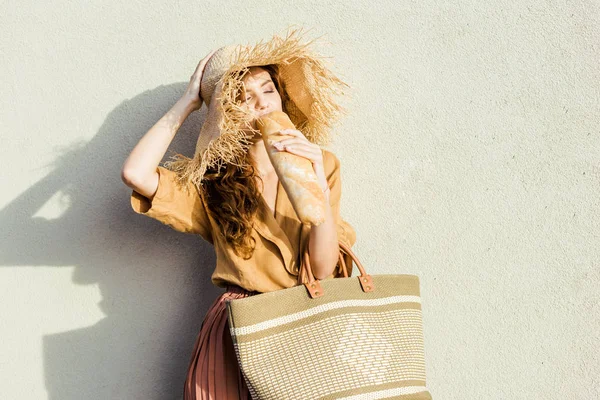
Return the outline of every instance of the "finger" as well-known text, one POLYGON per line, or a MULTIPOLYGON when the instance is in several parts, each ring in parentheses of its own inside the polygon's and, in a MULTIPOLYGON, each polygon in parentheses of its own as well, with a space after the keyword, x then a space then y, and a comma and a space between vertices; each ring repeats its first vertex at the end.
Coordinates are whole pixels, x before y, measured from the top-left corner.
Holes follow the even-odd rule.
POLYGON ((313 163, 317 162, 317 155, 312 151, 303 146, 300 146, 297 145, 293 146, 287 146, 283 149, 279 151, 284 151, 297 155, 301 156, 308 159, 313 163))
POLYGON ((306 154, 310 154, 314 157, 317 157, 319 154, 314 148, 310 146, 303 143, 292 143, 294 144, 289 144, 280 146, 278 145, 274 146, 277 150, 282 151, 291 151, 298 150, 302 151, 306 154))
POLYGON ((201 60, 200 60, 196 68, 195 73, 196 73, 203 69, 205 63, 207 63, 210 58, 216 51, 216 49, 211 51, 201 60))
POLYGON ((297 138, 289 138, 287 139, 283 139, 275 142, 272 144, 276 144, 280 146, 287 145, 304 143, 299 139, 297 138))
POLYGON ((316 144, 314 144, 309 141, 304 137, 294 137, 292 138, 288 138, 280 140, 276 143, 279 143, 283 145, 287 144, 298 143, 302 143, 308 145, 314 145, 312 146, 316 148, 316 144))
POLYGON ((218 49, 215 49, 213 50, 208 54, 207 55, 203 60, 205 64, 208 63, 208 62, 213 55, 217 50, 218 49))
POLYGON ((274 148, 275 147, 279 149, 283 149, 289 147, 293 147, 306 149, 309 151, 317 155, 320 151, 315 145, 309 142, 305 142, 300 140, 286 140, 274 144, 274 148))
POLYGON ((203 59, 201 60, 200 60, 194 72, 194 74, 198 73, 198 71, 200 71, 203 67, 204 59, 203 59))
POLYGON ((285 134, 291 135, 297 137, 305 137, 303 133, 300 131, 295 129, 287 128, 289 129, 284 129, 280 131, 280 133, 285 134))

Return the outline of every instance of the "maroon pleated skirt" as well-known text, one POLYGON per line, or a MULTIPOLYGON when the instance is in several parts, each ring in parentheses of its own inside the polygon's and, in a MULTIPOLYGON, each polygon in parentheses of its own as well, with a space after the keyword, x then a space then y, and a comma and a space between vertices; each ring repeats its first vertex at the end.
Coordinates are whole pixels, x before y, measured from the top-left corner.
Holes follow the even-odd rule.
POLYGON ((229 329, 226 305, 225 300, 240 298, 257 294, 260 292, 250 292, 238 286, 227 286, 226 291, 216 299, 209 309, 204 319, 193 350, 184 387, 184 400, 234 400, 241 399, 246 400, 251 399, 250 393, 240 370, 229 329))

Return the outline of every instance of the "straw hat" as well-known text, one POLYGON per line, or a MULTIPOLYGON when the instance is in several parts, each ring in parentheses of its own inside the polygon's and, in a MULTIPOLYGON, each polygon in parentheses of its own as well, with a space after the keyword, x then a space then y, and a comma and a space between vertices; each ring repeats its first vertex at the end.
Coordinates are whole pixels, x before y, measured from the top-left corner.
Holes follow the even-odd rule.
POLYGON ((177 153, 164 163, 165 167, 176 172, 180 183, 191 181, 199 188, 203 182, 203 178, 207 168, 222 167, 226 164, 241 166, 248 165, 247 152, 252 143, 249 134, 259 132, 250 124, 254 116, 235 101, 243 89, 243 81, 239 78, 252 66, 278 64, 282 85, 290 98, 282 104, 296 128, 302 132, 309 141, 321 145, 327 145, 331 139, 331 128, 347 110, 336 102, 336 95, 345 95, 343 88, 350 88, 347 84, 335 76, 322 62, 323 57, 315 53, 309 46, 319 38, 307 42, 303 40, 304 33, 301 28, 288 29, 286 36, 282 38, 276 35, 267 42, 260 42, 253 46, 249 45, 225 46, 218 49, 206 63, 201 82, 200 96, 208 107, 206 119, 201 128, 193 159, 177 153))

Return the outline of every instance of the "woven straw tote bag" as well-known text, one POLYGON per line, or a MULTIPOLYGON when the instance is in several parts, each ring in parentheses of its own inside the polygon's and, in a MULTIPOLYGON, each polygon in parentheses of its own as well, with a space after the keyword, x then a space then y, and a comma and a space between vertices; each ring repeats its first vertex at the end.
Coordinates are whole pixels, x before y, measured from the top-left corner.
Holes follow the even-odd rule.
POLYGON ((239 364, 253 399, 285 400, 338 399, 381 399, 428 400, 433 399, 426 386, 423 336, 419 278, 415 275, 368 275, 359 260, 349 247, 339 241, 340 251, 339 260, 342 276, 318 281, 313 277, 308 251, 304 251, 298 286, 227 301, 228 322, 239 364), (348 276, 342 252, 349 254, 361 273, 358 277, 348 276))

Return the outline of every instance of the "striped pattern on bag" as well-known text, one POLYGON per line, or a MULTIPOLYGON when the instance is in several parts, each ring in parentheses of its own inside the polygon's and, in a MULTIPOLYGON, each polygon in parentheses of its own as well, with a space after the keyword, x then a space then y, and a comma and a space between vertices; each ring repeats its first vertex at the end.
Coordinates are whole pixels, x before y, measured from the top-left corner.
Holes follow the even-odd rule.
POLYGON ((363 292, 357 277, 328 279, 319 281, 326 295, 311 300, 304 285, 227 302, 230 331, 241 369, 253 399, 410 399, 429 400, 431 396, 425 385, 425 369, 421 306, 418 277, 414 275, 372 275, 375 288, 374 292, 363 292))

